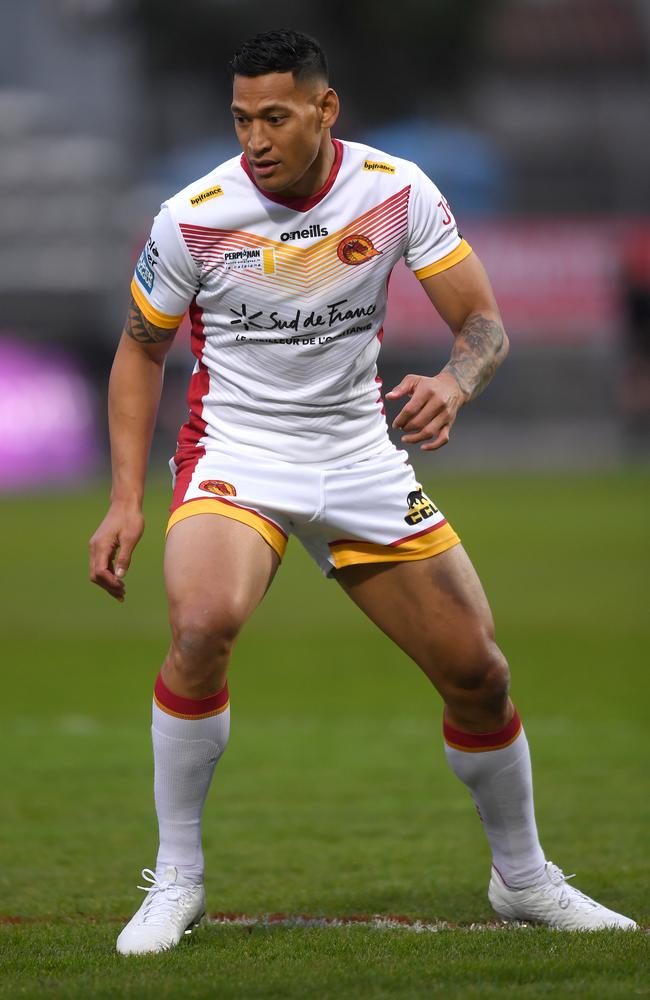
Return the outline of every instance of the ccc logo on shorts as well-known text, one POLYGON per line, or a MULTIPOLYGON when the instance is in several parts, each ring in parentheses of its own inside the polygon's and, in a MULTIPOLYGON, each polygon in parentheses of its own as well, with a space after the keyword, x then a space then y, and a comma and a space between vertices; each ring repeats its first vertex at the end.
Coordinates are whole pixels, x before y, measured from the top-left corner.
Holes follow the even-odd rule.
POLYGON ((225 481, 211 480, 206 480, 201 482, 199 488, 206 491, 217 495, 228 496, 233 496, 237 495, 236 488, 231 484, 225 481))
POLYGON ((407 524, 415 525, 439 511, 421 487, 416 490, 408 494, 407 498, 408 512, 404 519, 407 524))

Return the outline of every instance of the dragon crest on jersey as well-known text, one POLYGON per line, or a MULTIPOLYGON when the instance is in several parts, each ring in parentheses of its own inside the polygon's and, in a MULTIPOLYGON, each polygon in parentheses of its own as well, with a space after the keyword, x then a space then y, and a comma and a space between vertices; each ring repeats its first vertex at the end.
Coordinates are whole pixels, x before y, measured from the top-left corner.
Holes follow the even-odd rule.
POLYGON ((231 484, 225 481, 211 480, 205 480, 200 483, 199 488, 216 495, 229 496, 236 496, 237 494, 236 488, 231 484))
POLYGON ((377 256, 382 252, 375 248, 370 238, 363 235, 355 234, 342 239, 337 248, 337 253, 339 258, 343 263, 351 265, 358 265, 373 257, 377 256))
POLYGON ((416 490, 409 493, 407 497, 408 512, 404 519, 407 524, 414 525, 438 513, 438 509, 421 487, 416 490))

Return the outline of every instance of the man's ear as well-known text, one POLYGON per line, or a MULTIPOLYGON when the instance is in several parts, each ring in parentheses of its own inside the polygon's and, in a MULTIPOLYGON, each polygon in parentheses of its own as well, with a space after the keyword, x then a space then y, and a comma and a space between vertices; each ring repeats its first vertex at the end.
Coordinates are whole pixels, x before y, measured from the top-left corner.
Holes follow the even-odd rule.
POLYGON ((335 91, 331 88, 327 88, 320 99, 321 127, 324 129, 330 129, 335 124, 339 114, 340 108, 339 98, 335 91))

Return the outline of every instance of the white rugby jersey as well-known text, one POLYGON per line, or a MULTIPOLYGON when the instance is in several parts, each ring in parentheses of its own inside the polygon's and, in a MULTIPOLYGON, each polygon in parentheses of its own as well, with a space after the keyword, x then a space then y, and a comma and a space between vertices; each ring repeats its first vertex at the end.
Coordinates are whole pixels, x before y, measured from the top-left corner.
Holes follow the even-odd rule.
POLYGON ((358 143, 334 140, 335 160, 325 187, 309 198, 287 198, 258 189, 244 155, 230 159, 165 202, 154 222, 149 240, 137 264, 131 288, 138 306, 153 324, 170 329, 176 327, 189 307, 192 329, 192 348, 196 361, 188 392, 189 417, 179 436, 177 462, 210 447, 333 468, 390 448, 377 368, 390 274, 401 255, 420 280, 450 267, 472 252, 459 234, 449 206, 435 185, 412 163, 358 143))

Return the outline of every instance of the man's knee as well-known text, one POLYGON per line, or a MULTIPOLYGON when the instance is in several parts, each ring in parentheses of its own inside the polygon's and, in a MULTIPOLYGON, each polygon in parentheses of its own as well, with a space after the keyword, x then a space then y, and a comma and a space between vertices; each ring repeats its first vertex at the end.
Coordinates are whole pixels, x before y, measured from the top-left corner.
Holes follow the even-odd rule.
POLYGON ((223 669, 227 666, 233 647, 242 625, 241 619, 234 608, 222 607, 214 610, 188 609, 176 609, 171 613, 172 645, 170 655, 177 670, 186 675, 204 674, 223 669))
POLYGON ((447 689, 444 693, 449 704, 458 701, 466 705, 473 704, 481 710, 498 714, 503 711, 507 703, 510 681, 510 673, 506 658, 490 635, 481 634, 472 642, 463 644, 463 655, 457 659, 447 674, 447 689))

